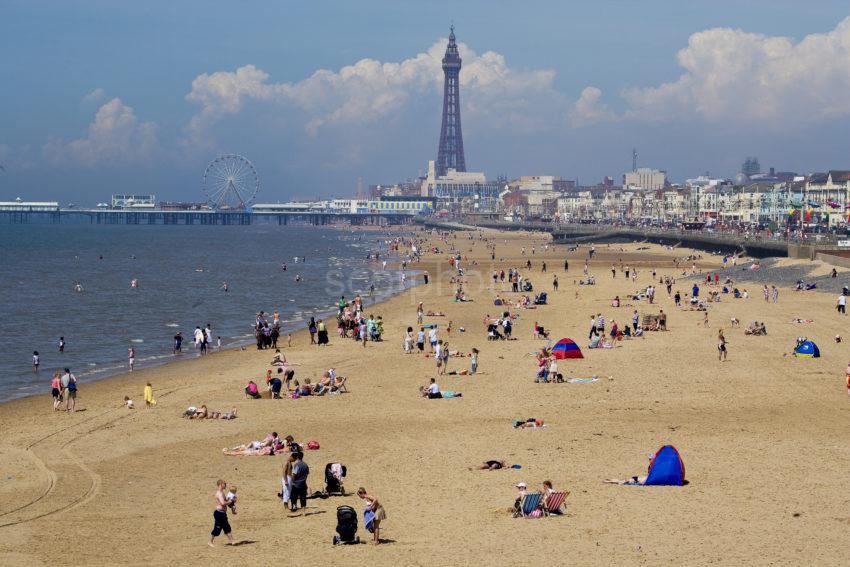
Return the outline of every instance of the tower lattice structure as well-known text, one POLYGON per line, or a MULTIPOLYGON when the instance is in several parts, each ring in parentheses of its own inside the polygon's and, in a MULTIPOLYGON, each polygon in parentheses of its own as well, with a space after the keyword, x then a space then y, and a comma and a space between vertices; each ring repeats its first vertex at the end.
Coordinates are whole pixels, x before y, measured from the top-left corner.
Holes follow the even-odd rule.
POLYGON ((458 52, 453 26, 452 25, 445 55, 442 61, 442 67, 444 71, 444 93, 442 121, 436 168, 437 175, 444 176, 450 168, 462 172, 466 171, 461 124, 459 76, 461 65, 461 59, 458 52))

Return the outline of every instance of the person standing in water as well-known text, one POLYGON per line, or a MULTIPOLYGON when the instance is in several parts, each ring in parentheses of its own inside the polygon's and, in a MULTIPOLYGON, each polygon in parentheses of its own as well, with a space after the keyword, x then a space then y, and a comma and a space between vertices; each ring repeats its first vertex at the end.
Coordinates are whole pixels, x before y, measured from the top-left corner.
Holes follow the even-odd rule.
POLYGON ((38 351, 33 351, 32 360, 33 369, 36 373, 39 369, 40 363, 40 357, 38 351))
POLYGON ((58 342, 58 349, 60 354, 64 353, 65 345, 65 341, 64 336, 61 336, 58 342))
POLYGON ((128 348, 128 361, 129 371, 132 372, 134 368, 135 354, 135 350, 132 346, 128 348))

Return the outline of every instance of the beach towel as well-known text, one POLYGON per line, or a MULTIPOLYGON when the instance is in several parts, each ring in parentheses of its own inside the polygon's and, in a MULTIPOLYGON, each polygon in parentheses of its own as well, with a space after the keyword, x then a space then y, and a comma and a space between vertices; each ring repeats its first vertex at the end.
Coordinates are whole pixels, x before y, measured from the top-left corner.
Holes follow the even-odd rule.
POLYGON ((365 529, 373 534, 374 530, 373 520, 375 515, 373 511, 367 509, 364 512, 364 525, 365 529))
POLYGON ((592 377, 590 378, 569 378, 565 381, 568 383, 586 383, 595 382, 599 380, 599 378, 597 377, 592 377))
POLYGON ((330 470, 333 476, 339 481, 341 481, 343 477, 343 472, 341 463, 333 463, 330 470))

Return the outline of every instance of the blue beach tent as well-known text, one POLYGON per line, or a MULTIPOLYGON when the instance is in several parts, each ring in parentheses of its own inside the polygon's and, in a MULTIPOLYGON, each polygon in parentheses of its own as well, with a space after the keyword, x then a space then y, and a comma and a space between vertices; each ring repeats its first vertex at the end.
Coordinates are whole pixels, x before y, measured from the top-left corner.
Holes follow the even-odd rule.
POLYGON ((684 464, 676 448, 671 445, 665 445, 658 450, 651 462, 645 485, 664 485, 683 486, 685 478, 685 469, 684 464))
POLYGON ((816 358, 820 357, 820 353, 819 349, 817 345, 811 341, 804 341, 794 350, 794 355, 799 358, 816 358))

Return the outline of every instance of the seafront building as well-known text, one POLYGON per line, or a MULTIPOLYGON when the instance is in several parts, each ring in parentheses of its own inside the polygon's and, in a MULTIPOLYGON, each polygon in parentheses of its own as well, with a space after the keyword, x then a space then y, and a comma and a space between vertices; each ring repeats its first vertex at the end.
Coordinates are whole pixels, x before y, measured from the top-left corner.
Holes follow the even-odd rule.
POLYGON ((146 195, 113 194, 111 198, 111 203, 110 205, 112 209, 155 209, 157 206, 156 196, 152 194, 146 195))
POLYGON ((444 211, 448 213, 494 213, 498 211, 500 192, 506 188, 497 181, 488 181, 483 172, 462 172, 449 169, 445 175, 438 175, 435 162, 429 160, 428 173, 421 186, 421 196, 427 198, 435 198, 438 211, 444 211))
POLYGON ((58 201, 24 201, 19 197, 12 201, 0 201, 0 211, 16 213, 37 212, 59 212, 60 208, 58 201))
POLYGON ((665 171, 648 168, 638 168, 624 174, 623 186, 639 189, 655 191, 663 190, 667 184, 667 176, 665 171))

